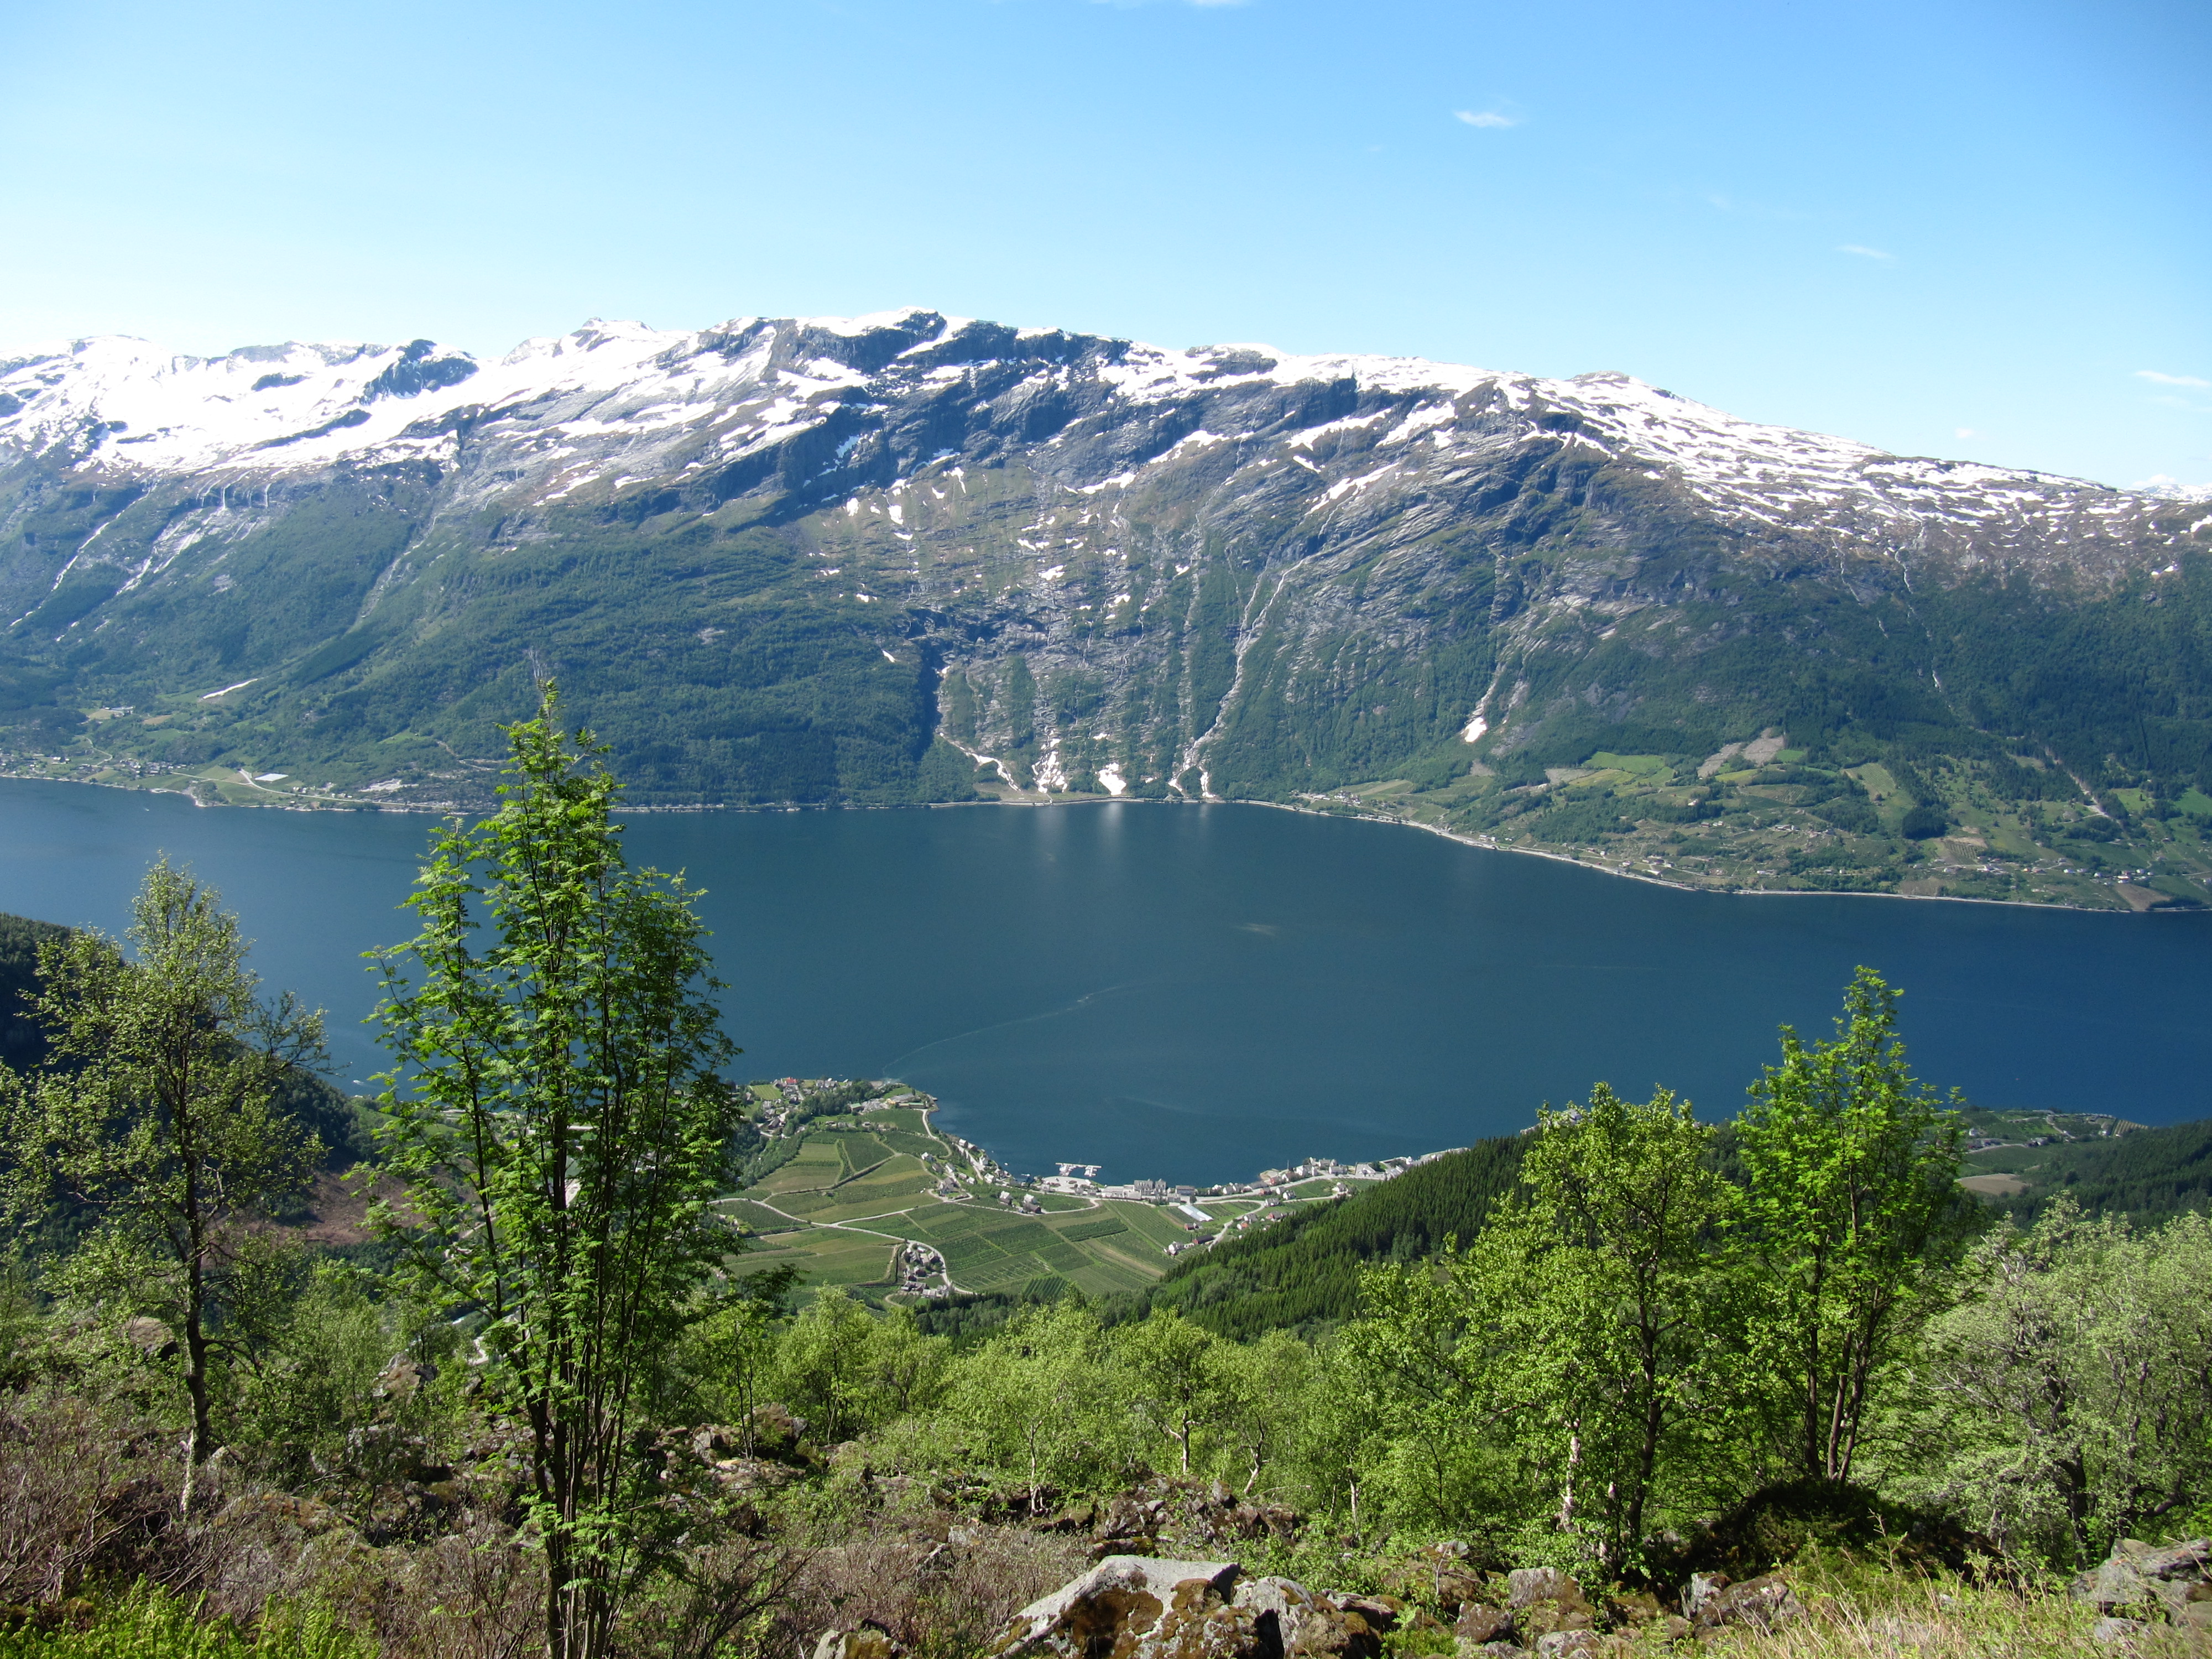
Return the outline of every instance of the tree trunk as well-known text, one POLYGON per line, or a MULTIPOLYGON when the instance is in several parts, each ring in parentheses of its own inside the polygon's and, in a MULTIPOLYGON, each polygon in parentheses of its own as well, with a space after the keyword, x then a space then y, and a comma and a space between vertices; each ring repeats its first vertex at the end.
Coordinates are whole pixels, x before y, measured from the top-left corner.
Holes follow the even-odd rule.
POLYGON ((185 1383, 193 1419, 187 1447, 185 1479, 180 1498, 180 1511, 188 1514, 195 1496, 198 1468, 212 1450, 205 1339, 204 1327, 205 1291, 204 1231, 198 1211, 197 1170, 187 1164, 185 1195, 188 1250, 185 1317, 185 1383))

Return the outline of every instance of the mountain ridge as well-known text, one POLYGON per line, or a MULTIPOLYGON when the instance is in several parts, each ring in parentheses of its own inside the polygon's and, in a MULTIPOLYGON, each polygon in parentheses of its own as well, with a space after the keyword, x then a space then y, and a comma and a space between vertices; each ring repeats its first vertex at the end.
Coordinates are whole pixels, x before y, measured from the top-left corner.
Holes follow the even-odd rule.
POLYGON ((2207 512, 2193 499, 1929 458, 1747 422, 1610 370, 1562 380, 1396 357, 1299 356, 1249 344, 1185 349, 907 310, 855 319, 744 319, 692 331, 599 321, 485 362, 441 346, 278 345, 197 359, 108 337, 0 362, 0 747, 121 780, 183 770, 228 799, 264 775, 317 799, 471 801, 535 678, 556 672, 649 803, 868 803, 1088 793, 1266 799, 1385 814, 1708 884, 1943 890, 2112 905, 2199 902, 2198 816, 2212 816, 2207 512), (1955 835, 1903 834, 1914 806, 1955 835), (1730 763, 1765 733, 1779 763, 1730 763))

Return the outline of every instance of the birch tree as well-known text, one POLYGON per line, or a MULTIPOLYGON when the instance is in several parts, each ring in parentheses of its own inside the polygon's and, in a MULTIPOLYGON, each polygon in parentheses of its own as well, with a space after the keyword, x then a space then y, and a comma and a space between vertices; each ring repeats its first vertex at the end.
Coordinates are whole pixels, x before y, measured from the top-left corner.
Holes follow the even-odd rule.
POLYGON ((719 1069, 737 1052, 720 1029, 694 893, 678 878, 629 867, 612 817, 619 791, 587 733, 562 737, 556 694, 548 687, 536 718, 508 729, 510 758, 501 810, 474 828, 456 818, 436 838, 410 903, 422 931, 380 957, 387 987, 377 1014, 397 1062, 380 1097, 388 1166, 406 1182, 405 1205, 382 1212, 386 1233, 407 1243, 421 1281, 445 1308, 474 1316, 487 1385, 530 1426, 530 1513, 544 1547, 545 1644, 550 1659, 595 1659, 610 1650, 621 1607, 667 1559, 662 1513, 635 1437, 689 1326, 714 1310, 714 1289, 737 1239, 711 1210, 740 1106, 719 1069))

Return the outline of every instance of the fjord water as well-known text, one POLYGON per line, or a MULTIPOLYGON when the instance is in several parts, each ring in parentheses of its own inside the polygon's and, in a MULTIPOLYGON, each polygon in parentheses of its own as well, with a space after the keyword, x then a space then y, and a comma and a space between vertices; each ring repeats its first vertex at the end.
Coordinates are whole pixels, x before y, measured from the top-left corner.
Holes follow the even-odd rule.
MULTIPOLYGON (((948 1126, 1031 1173, 1061 1159, 1102 1164, 1109 1177, 1217 1181, 1310 1154, 1365 1157, 1429 1150, 1516 1129, 1601 1079, 1640 1097, 1657 1084, 1688 1094, 1708 1119, 1733 1114, 1785 1021, 1824 1036, 1854 964, 1870 963, 1907 990, 1903 1018, 1917 1072, 1981 1103, 2108 1111, 2154 1124, 2212 1114, 2212 915, 2133 916, 1893 899, 1689 894, 1394 828, 1247 807, 1121 804, 1065 807, 642 815, 625 819, 632 860, 684 870, 700 885, 743 1075, 896 1075, 939 1095, 948 1126)), ((246 924, 263 977, 329 1007, 336 1079, 349 1086, 382 1064, 362 1019, 375 994, 358 953, 412 931, 400 909, 433 824, 423 816, 196 809, 177 797, 0 780, 0 910, 119 931, 143 866, 161 849, 218 886, 246 924)))

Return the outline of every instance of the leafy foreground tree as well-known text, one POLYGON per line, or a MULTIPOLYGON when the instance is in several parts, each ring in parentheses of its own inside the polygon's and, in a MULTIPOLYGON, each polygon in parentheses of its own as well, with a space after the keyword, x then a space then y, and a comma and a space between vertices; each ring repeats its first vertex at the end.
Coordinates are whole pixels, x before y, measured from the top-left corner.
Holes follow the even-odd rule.
POLYGON ((1746 1402, 1738 1383, 1741 1299, 1735 1292, 1724 1247, 1738 1196, 1704 1159, 1712 1133, 1668 1091, 1639 1105, 1598 1085, 1586 1105, 1545 1114, 1522 1168, 1524 1184, 1470 1246, 1448 1248, 1437 1267, 1407 1263, 1371 1270, 1363 1285, 1367 1313, 1345 1333, 1344 1344, 1382 1389, 1380 1417, 1396 1444, 1393 1461, 1423 1498, 1413 1513, 1431 1524, 1462 1524, 1478 1510, 1512 1521, 1526 1547, 1619 1569, 1637 1563, 1656 1507, 1701 1492, 1746 1402))
POLYGON ((1941 1307, 1982 1212, 1956 1184, 1961 1164, 1964 1097, 1954 1090, 1948 1101, 1915 1083, 1895 1033, 1897 992, 1870 969, 1857 969, 1833 1040, 1807 1045, 1784 1027, 1782 1065, 1766 1068, 1739 1124, 1739 1145, 1748 1185, 1748 1250, 1766 1298, 1753 1317, 1798 1470, 1808 1478, 1849 1481, 1884 1377, 1924 1321, 1941 1307))
POLYGON ((740 1104, 719 1070, 737 1051, 720 1029, 694 894, 678 878, 628 867, 611 817, 619 790, 586 732, 564 741, 550 687, 535 719, 508 728, 510 761, 501 811, 472 829, 456 819, 438 837, 410 901, 422 932, 380 956, 388 992, 377 1013, 398 1062, 381 1096, 387 1166, 407 1183, 406 1206, 380 1212, 388 1235, 407 1243, 419 1281, 444 1308, 475 1316, 487 1389, 530 1425, 530 1512, 544 1552, 544 1638, 550 1659, 593 1659, 609 1650, 626 1599, 674 1559, 672 1518, 658 1499, 640 1442, 688 1328, 714 1312, 714 1288, 737 1238, 711 1212, 740 1104), (477 948, 479 906, 490 937, 477 948))
POLYGON ((2123 1538, 2170 1532, 2212 1489, 2212 1218, 2185 1214, 2152 1230, 2134 1229, 2123 1216, 2086 1217, 2063 1197, 2027 1231, 2006 1225, 1978 1244, 1968 1263, 1969 1297, 1933 1322, 1916 1361, 1914 1396, 1900 1403, 1905 1445, 1889 1474, 1892 1485, 1954 1510, 2017 1556, 2063 1565, 2093 1561, 2123 1538))
POLYGON ((64 1267, 63 1279, 93 1298, 160 1316, 178 1328, 191 1422, 182 1506, 191 1509, 194 1473, 214 1451, 210 1352, 248 1338, 270 1286, 270 1252, 251 1225, 307 1184, 323 1152, 319 1141, 276 1104, 288 1073, 321 1058, 322 1018, 287 993, 271 1006, 260 1001, 235 917, 221 910, 219 895, 163 860, 149 871, 134 902, 130 948, 91 930, 41 945, 35 1015, 50 1043, 46 1062, 27 1085, 0 1069, 0 1138, 6 1148, 4 1192, 13 1219, 26 1226, 56 1197, 92 1210, 97 1227, 64 1267))

